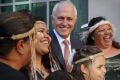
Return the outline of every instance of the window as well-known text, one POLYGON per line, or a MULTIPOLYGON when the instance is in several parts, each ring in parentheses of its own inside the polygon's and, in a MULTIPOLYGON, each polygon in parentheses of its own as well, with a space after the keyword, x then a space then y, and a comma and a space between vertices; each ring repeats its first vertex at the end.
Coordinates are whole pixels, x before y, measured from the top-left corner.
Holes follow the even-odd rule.
POLYGON ((0 4, 3 3, 12 3, 13 0, 0 0, 0 4))
POLYGON ((48 26, 49 24, 49 19, 50 13, 49 15, 50 12, 48 11, 51 11, 53 6, 55 3, 59 1, 60 0, 0 0, 0 12, 9 12, 16 11, 24 9, 28 9, 28 10, 32 11, 32 14, 43 17, 43 18, 46 22, 48 26), (50 8, 51 10, 49 10, 50 8))
POLYGON ((15 0, 15 2, 18 2, 27 1, 29 0, 15 0))
POLYGON ((17 12, 19 10, 25 9, 29 10, 29 5, 27 4, 24 4, 20 5, 16 5, 15 7, 17 12))
POLYGON ((12 12, 12 6, 1 6, 0 8, 0 12, 12 12))
POLYGON ((32 14, 34 15, 41 16, 47 23, 47 3, 45 2, 41 2, 39 3, 33 3, 32 6, 32 14))

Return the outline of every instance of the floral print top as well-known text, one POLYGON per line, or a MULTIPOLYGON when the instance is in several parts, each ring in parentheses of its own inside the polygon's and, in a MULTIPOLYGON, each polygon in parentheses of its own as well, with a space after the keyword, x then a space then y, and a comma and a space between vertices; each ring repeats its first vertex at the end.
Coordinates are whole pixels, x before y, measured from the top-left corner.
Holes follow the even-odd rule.
POLYGON ((107 63, 106 70, 107 68, 106 79, 104 80, 120 80, 120 54, 115 56, 114 57, 108 58, 107 59, 107 63))

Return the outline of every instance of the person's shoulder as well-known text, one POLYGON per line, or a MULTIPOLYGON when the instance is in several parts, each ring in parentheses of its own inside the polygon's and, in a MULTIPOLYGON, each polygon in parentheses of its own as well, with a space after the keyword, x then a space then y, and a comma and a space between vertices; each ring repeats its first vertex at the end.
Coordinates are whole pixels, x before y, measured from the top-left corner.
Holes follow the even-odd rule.
POLYGON ((80 42, 79 38, 78 38, 74 36, 70 36, 71 43, 72 42, 77 43, 81 43, 80 42))
POLYGON ((26 77, 23 76, 19 74, 20 75, 11 73, 5 72, 7 73, 1 74, 0 75, 0 80, 27 80, 26 77))
POLYGON ((79 39, 77 37, 71 36, 70 40, 71 42, 72 48, 78 49, 79 48, 82 46, 83 46, 83 45, 79 39))
POLYGON ((0 80, 26 80, 26 77, 20 72, 16 70, 5 64, 1 63, 0 64, 0 80))

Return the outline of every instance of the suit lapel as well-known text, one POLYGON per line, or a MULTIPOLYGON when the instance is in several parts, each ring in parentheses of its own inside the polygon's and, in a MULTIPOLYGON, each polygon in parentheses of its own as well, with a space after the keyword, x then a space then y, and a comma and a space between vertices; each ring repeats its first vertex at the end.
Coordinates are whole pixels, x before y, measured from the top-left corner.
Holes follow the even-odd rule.
POLYGON ((51 43, 53 51, 58 60, 59 60, 60 64, 62 64, 63 68, 66 69, 65 63, 64 60, 60 46, 56 36, 52 30, 52 33, 50 34, 52 38, 52 42, 51 43))

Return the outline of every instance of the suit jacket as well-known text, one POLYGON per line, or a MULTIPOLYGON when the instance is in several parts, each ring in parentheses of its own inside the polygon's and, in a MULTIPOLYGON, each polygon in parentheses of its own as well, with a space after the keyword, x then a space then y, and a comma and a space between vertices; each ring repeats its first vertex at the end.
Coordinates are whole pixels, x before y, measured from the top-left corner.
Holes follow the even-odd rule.
MULTIPOLYGON (((63 56, 62 51, 59 44, 58 40, 54 32, 53 31, 50 33, 51 39, 52 37, 51 45, 51 49, 53 54, 59 65, 62 70, 66 70, 66 68, 63 56)), ((81 47, 80 40, 77 39, 72 36, 70 37, 71 45, 71 49, 79 49, 81 47)))

